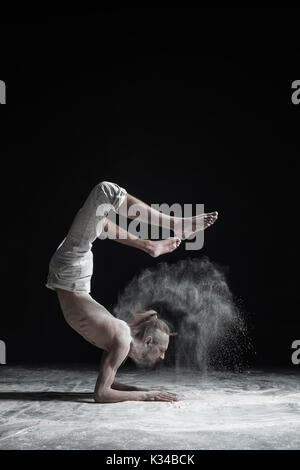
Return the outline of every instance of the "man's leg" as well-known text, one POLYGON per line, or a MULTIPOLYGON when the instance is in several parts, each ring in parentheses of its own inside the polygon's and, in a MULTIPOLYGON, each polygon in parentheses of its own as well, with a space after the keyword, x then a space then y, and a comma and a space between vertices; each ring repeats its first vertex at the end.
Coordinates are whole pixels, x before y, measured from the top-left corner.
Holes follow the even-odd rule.
POLYGON ((217 220, 218 212, 214 212, 200 215, 188 218, 170 216, 159 211, 151 207, 142 201, 128 193, 119 208, 119 213, 127 216, 128 218, 135 219, 137 216, 143 222, 153 225, 160 226, 172 230, 175 236, 179 237, 181 239, 186 239, 193 233, 200 230, 203 230, 210 226, 217 220), (137 215, 133 215, 128 214, 128 209, 135 204, 137 208, 141 212, 137 215), (127 207, 127 213, 125 214, 124 213, 127 207))
POLYGON ((110 220, 108 218, 103 227, 103 231, 107 234, 107 239, 112 239, 120 243, 130 246, 134 247, 141 250, 154 257, 156 257, 173 251, 179 246, 181 242, 178 237, 171 237, 165 240, 161 240, 155 241, 151 240, 141 239, 115 224, 110 220))

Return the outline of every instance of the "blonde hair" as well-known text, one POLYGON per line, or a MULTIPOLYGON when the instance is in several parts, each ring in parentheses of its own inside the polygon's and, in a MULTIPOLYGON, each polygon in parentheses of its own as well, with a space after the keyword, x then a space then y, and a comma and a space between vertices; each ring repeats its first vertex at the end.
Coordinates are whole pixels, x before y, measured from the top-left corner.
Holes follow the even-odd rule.
POLYGON ((171 332, 173 329, 172 325, 167 321, 160 318, 155 310, 149 310, 142 313, 132 313, 133 319, 127 323, 130 327, 133 335, 138 340, 142 341, 148 336, 152 336, 154 343, 157 343, 157 333, 161 332, 165 333, 170 336, 174 336, 178 334, 175 332, 171 332))

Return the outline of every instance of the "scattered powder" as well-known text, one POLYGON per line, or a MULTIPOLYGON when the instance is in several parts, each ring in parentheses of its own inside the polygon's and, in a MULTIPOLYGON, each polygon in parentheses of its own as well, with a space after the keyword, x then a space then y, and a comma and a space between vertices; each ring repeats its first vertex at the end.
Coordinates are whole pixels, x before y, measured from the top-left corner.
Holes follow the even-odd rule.
POLYGON ((211 261, 206 255, 201 258, 190 258, 174 263, 162 262, 151 268, 147 268, 134 277, 119 295, 118 300, 113 309, 114 316, 125 321, 131 320, 133 312, 140 312, 150 309, 155 309, 161 318, 170 321, 178 335, 170 338, 169 347, 166 357, 175 367, 177 371, 184 369, 205 371, 210 368, 242 370, 246 365, 248 355, 253 353, 253 348, 247 330, 245 315, 238 306, 238 304, 230 290, 227 280, 228 268, 211 261))

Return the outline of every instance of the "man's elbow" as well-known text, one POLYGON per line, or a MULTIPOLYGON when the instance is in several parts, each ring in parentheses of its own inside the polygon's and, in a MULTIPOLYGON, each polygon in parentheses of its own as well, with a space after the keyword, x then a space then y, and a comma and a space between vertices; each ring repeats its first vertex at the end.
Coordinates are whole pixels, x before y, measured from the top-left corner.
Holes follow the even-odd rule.
POLYGON ((105 390, 98 390, 94 392, 94 401, 97 403, 106 403, 110 402, 109 395, 109 389, 105 390))

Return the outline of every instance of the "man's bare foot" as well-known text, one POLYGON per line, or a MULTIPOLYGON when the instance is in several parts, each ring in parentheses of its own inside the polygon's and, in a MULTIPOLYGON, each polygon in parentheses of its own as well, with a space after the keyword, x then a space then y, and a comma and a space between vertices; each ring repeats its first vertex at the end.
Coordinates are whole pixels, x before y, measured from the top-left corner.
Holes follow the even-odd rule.
POLYGON ((152 240, 147 240, 146 243, 146 252, 152 256, 153 257, 157 257, 164 254, 174 251, 180 245, 181 241, 178 237, 170 237, 170 238, 163 240, 154 241, 152 240))
POLYGON ((218 217, 218 212, 211 212, 213 213, 208 213, 188 218, 179 218, 174 220, 173 233, 174 231, 175 236, 183 240, 189 238, 192 234, 197 232, 201 230, 204 230, 214 224, 218 217))

